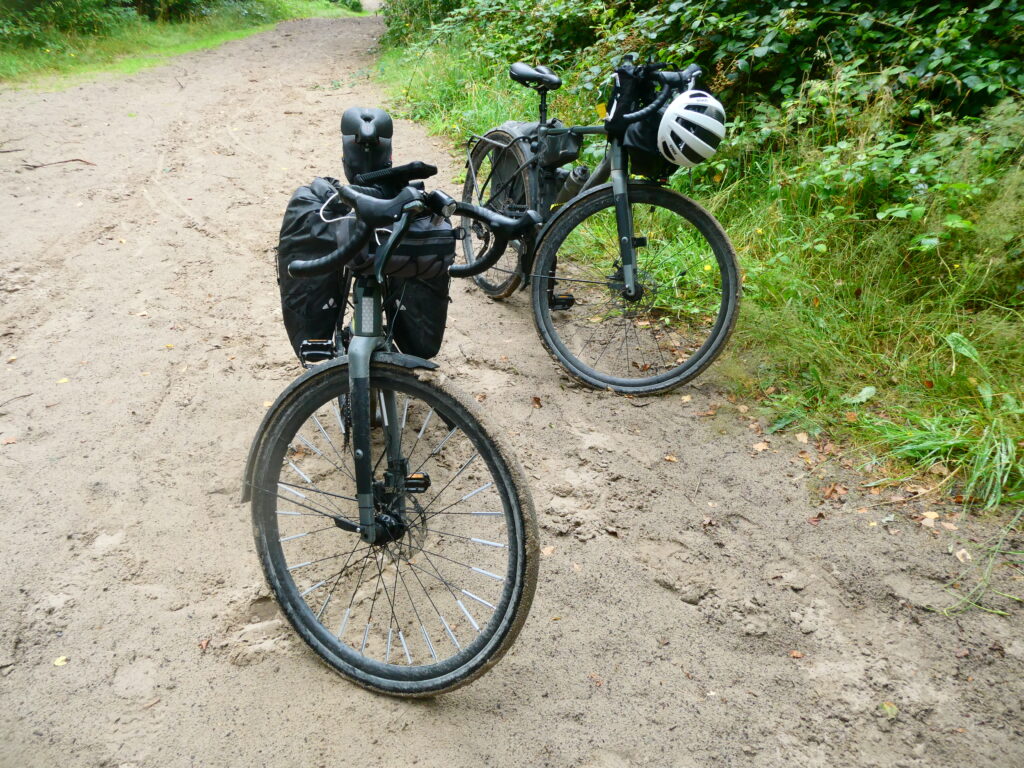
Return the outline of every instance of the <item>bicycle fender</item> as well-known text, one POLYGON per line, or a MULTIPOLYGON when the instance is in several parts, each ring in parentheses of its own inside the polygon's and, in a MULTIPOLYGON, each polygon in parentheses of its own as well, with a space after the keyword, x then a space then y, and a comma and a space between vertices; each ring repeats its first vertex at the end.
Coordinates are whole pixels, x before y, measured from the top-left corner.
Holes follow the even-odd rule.
MULTIPOLYGON (((245 503, 251 499, 252 481, 256 458, 262 447, 268 427, 277 413, 295 397, 297 391, 308 381, 313 378, 328 375, 333 369, 348 367, 348 355, 344 355, 311 368, 290 383, 267 410, 257 431, 249 450, 244 471, 240 502, 245 503)), ((438 364, 415 356, 395 352, 379 351, 373 354, 372 363, 382 363, 409 369, 421 368, 431 370, 439 368, 438 364)))
MULTIPOLYGON (((589 199, 610 189, 612 185, 608 182, 592 188, 583 194, 573 198, 558 208, 555 212, 544 224, 536 238, 533 252, 534 256, 539 253, 545 238, 554 225, 571 209, 589 199)), ((645 186, 664 188, 662 185, 646 182, 631 180, 628 185, 628 189, 645 186)))

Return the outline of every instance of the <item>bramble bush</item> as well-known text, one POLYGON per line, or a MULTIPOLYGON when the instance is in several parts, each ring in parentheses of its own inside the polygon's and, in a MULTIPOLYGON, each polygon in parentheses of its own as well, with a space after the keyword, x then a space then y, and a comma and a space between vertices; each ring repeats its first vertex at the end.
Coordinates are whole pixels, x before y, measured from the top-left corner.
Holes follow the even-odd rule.
POLYGON ((671 184, 712 208, 737 245, 745 274, 746 300, 735 339, 743 352, 721 366, 740 390, 766 397, 781 427, 798 423, 812 430, 825 428, 925 468, 946 464, 964 479, 964 495, 991 504, 1024 497, 1024 155, 1024 12, 1020 0, 956 3, 744 0, 652 2, 648 0, 468 0, 431 5, 427 0, 397 0, 384 6, 388 42, 412 49, 389 77, 403 89, 406 108, 452 134, 482 131, 507 118, 530 119, 534 98, 507 81, 507 65, 516 59, 553 66, 567 83, 554 99, 555 113, 567 120, 593 122, 593 107, 613 67, 627 52, 653 57, 678 67, 696 61, 706 71, 702 84, 721 98, 730 117, 728 140, 711 162, 672 177, 671 184), (862 403, 849 400, 867 385, 877 393, 862 403))

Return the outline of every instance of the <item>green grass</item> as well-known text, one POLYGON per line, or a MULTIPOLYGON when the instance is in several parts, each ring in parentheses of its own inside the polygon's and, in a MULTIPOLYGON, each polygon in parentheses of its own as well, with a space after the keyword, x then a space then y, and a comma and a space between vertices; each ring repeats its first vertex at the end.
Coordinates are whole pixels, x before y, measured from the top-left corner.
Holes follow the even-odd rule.
POLYGON ((172 56, 215 47, 227 42, 271 29, 278 22, 287 19, 309 17, 345 17, 363 15, 325 0, 274 0, 260 13, 240 14, 236 6, 226 5, 201 20, 178 22, 152 22, 140 19, 126 24, 104 37, 53 34, 51 45, 44 47, 0 46, 0 81, 16 84, 28 84, 42 77, 57 75, 89 75, 101 72, 131 73, 162 63, 172 56))
MULTIPOLYGON (((828 127, 795 133, 773 147, 734 153, 731 160, 673 176, 672 185, 705 205, 720 219, 738 251, 745 278, 745 298, 733 343, 718 367, 736 394, 762 403, 776 430, 798 428, 838 439, 869 453, 868 470, 898 478, 914 471, 978 508, 1024 503, 1024 226, 1024 169, 1020 161, 1024 138, 1024 109, 1019 101, 1006 104, 979 124, 954 125, 952 130, 975 131, 959 156, 941 155, 965 185, 977 185, 978 191, 955 198, 952 209, 938 193, 910 215, 882 219, 859 210, 871 204, 872 191, 844 182, 872 145, 884 105, 856 126, 847 151, 828 154, 818 147, 828 127), (1013 148, 990 163, 976 150, 982 139, 1013 148), (820 178, 835 184, 831 196, 822 195, 820 178), (928 231, 942 232, 935 244, 922 241, 928 231)), ((507 63, 456 54, 465 48, 456 37, 430 49, 385 52, 379 71, 402 113, 457 142, 508 120, 536 120, 536 95, 507 79, 507 63)), ((551 112, 567 122, 595 122, 594 97, 563 87, 552 99, 551 112)), ((594 142, 583 158, 593 164, 602 147, 594 142)), ((927 152, 928 135, 921 136, 914 151, 927 152)), ((562 72, 569 86, 575 73, 562 72)))

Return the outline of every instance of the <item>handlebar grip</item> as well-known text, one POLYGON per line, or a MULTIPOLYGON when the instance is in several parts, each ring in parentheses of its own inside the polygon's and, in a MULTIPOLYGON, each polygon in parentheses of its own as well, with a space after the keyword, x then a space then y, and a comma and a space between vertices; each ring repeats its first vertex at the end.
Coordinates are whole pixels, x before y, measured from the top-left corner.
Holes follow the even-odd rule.
POLYGON ((691 81, 700 77, 703 73, 702 68, 696 64, 691 64, 683 70, 678 72, 661 72, 657 73, 657 77, 666 87, 677 88, 686 87, 691 81))
POLYGON ((358 185, 365 185, 380 181, 399 181, 406 182, 419 179, 425 179, 435 175, 438 171, 437 167, 420 161, 416 161, 403 165, 359 174, 353 181, 358 185))
POLYGON ((327 255, 317 259, 295 261, 288 265, 288 272, 290 276, 297 278, 304 278, 327 274, 335 270, 339 265, 348 261, 366 244, 370 235, 369 227, 362 220, 357 220, 353 227, 352 236, 346 244, 327 255))
POLYGON ((637 111, 623 115, 622 121, 626 123, 636 122, 642 120, 655 112, 665 104, 671 94, 671 88, 665 85, 651 103, 637 111))

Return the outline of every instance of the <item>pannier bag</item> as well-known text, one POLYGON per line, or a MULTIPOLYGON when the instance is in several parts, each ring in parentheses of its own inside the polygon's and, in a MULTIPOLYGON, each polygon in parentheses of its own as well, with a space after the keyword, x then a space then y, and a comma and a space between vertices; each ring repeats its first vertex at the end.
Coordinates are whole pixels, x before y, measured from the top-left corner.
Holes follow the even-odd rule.
POLYGON ((390 281, 391 293, 385 306, 394 341, 401 352, 427 359, 434 357, 440 351, 445 331, 448 307, 450 278, 445 272, 434 277, 425 279, 409 279, 395 278, 390 281))
POLYGON ((339 182, 330 178, 315 178, 311 184, 298 188, 292 196, 286 209, 281 227, 277 252, 278 281, 281 297, 283 319, 292 347, 301 361, 300 346, 305 339, 331 339, 341 311, 339 276, 335 274, 300 279, 291 277, 286 269, 292 261, 316 259, 327 255, 337 248, 337 223, 323 220, 339 219, 348 212, 347 206, 337 200, 335 185, 339 182), (324 207, 324 216, 319 215, 324 207))

